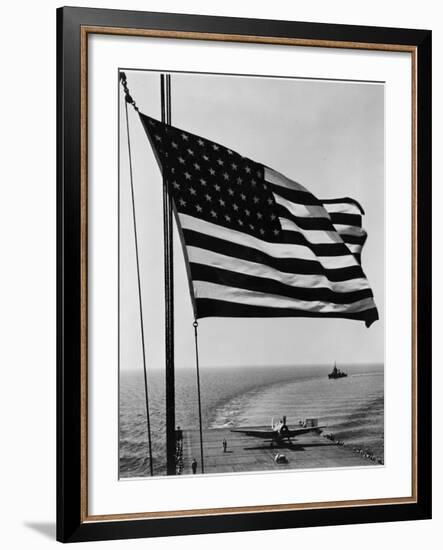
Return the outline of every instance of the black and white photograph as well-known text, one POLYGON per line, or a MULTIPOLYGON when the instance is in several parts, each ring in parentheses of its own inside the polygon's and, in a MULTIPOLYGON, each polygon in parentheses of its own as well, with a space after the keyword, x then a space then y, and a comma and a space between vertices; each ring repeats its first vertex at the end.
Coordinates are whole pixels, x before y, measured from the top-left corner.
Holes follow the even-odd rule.
MULTIPOLYGON (((259 531, 273 533, 263 544, 276 546, 287 541, 273 537, 280 529, 401 522, 431 518, 431 54, 431 31, 384 20, 327 22, 321 19, 255 17, 246 10, 239 16, 67 7, 57 10, 57 541, 68 542, 259 531)), ((323 541, 340 547, 344 538, 332 535, 323 541)), ((359 532, 351 542, 374 544, 359 532)), ((307 534, 301 543, 313 546, 309 528, 307 534)))
POLYGON ((208 476, 295 470, 384 467, 385 327, 385 84, 381 82, 157 71, 128 68, 119 69, 118 304, 119 388, 118 473, 120 481, 163 476, 208 476))

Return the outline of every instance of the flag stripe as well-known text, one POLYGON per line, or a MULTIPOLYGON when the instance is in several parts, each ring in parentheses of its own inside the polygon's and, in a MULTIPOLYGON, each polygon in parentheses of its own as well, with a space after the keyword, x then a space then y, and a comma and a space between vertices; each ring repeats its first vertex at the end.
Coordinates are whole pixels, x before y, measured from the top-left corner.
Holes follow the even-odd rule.
POLYGON ((273 185, 277 185, 279 189, 286 188, 293 191, 297 191, 308 195, 317 200, 318 203, 321 203, 306 188, 294 180, 288 178, 282 174, 268 167, 264 167, 264 179, 269 183, 273 185))
POLYGON ((353 244, 363 246, 366 240, 367 236, 366 232, 361 233, 363 234, 355 235, 349 235, 345 234, 341 235, 342 240, 347 244, 353 244))
POLYGON ((291 189, 284 187, 271 183, 271 189, 274 194, 277 194, 293 203, 309 206, 317 206, 321 207, 322 203, 315 197, 311 194, 305 191, 295 190, 297 189, 291 189))
POLYGON ((359 227, 356 227, 351 225, 335 224, 335 227, 337 231, 341 236, 346 235, 348 235, 362 238, 367 236, 366 231, 359 227))
POLYGON ((226 241, 256 249, 270 256, 278 258, 296 258, 313 261, 320 264, 325 269, 337 269, 355 266, 356 264, 355 258, 350 254, 342 256, 333 256, 317 257, 309 247, 296 244, 279 243, 265 241, 248 234, 219 225, 185 214, 179 214, 181 224, 184 229, 191 229, 206 235, 220 238, 226 241))
POLYGON ((290 201, 294 203, 308 205, 306 206, 316 205, 320 207, 324 207, 321 201, 300 184, 269 168, 265 167, 264 174, 264 178, 267 184, 269 184, 273 193, 277 193, 290 201))
POLYGON ((362 249, 362 245, 353 244, 349 244, 347 245, 350 251, 354 254, 360 254, 362 249))
MULTIPOLYGON (((283 238, 284 242, 292 244, 298 244, 308 246, 313 251, 316 256, 343 256, 349 253, 349 247, 344 244, 342 240, 338 239, 338 242, 313 243, 308 241, 304 235, 293 226, 287 228, 289 229, 283 232, 283 238)), ((286 220, 280 219, 282 226, 290 223, 286 220)))
MULTIPOLYGON (((296 244, 292 244, 289 239, 277 243, 262 240, 251 235, 247 234, 190 216, 178 214, 183 228, 193 230, 208 236, 213 236, 234 244, 256 249, 270 256, 278 258, 294 258, 312 261, 320 264, 325 270, 343 268, 355 266, 357 262, 348 249, 339 256, 333 255, 321 256, 317 256, 308 243, 304 243, 301 239, 296 239, 296 244)), ((289 222, 285 222, 285 228, 289 222)))
POLYGON ((224 300, 200 298, 195 299, 200 318, 215 316, 220 317, 242 317, 246 318, 263 317, 283 317, 340 318, 356 320, 364 320, 368 326, 374 321, 378 319, 377 309, 374 307, 363 312, 352 313, 350 312, 321 312, 296 310, 291 308, 283 308, 263 307, 245 304, 234 303, 224 300))
POLYGON ((319 205, 300 205, 292 202, 282 195, 276 192, 272 193, 280 210, 284 207, 285 211, 294 218, 308 220, 318 220, 321 229, 324 224, 326 229, 333 229, 330 216, 324 207, 319 205))
MULTIPOLYGON (((304 244, 310 248, 316 255, 335 255, 349 255, 350 251, 353 255, 360 254, 366 238, 366 234, 363 230, 362 235, 357 237, 352 235, 340 234, 336 231, 332 232, 325 232, 327 231, 317 232, 313 231, 309 232, 305 231, 301 232, 296 224, 292 221, 283 218, 279 218, 281 225, 284 230, 284 241, 290 243, 295 242, 300 244, 304 244), (328 244, 328 238, 338 242, 328 244), (348 243, 349 240, 354 242, 348 243)), ((355 256, 358 263, 360 263, 360 258, 355 256)))
POLYGON ((306 207, 307 214, 314 218, 325 217, 329 219, 334 223, 340 223, 361 227, 361 214, 365 213, 357 201, 349 198, 319 200, 308 191, 301 185, 270 169, 265 168, 265 180, 271 184, 271 188, 278 203, 282 203, 277 197, 278 195, 293 205, 289 209, 294 216, 301 216, 300 204, 306 207))
MULTIPOLYGON (((293 204, 276 194, 274 194, 278 207, 280 216, 280 222, 283 229, 302 233, 308 242, 314 244, 324 244, 332 242, 339 243, 343 243, 343 235, 351 235, 362 240, 358 242, 353 242, 353 244, 364 244, 366 237, 366 232, 361 227, 361 217, 341 214, 332 214, 331 217, 339 216, 338 221, 332 225, 331 221, 321 218, 313 218, 308 222, 298 217, 293 216, 293 204), (337 222, 346 222, 346 226, 342 224, 337 222), (352 225, 355 220, 357 223, 352 225)), ((345 248, 345 253, 349 253, 345 248)))
POLYGON ((354 199, 347 197, 342 198, 334 199, 321 199, 322 204, 324 205, 328 212, 344 212, 355 213, 364 215, 365 212, 361 205, 354 199))
POLYGON ((328 206, 323 206, 320 201, 314 198, 311 201, 309 193, 304 193, 300 197, 300 191, 291 190, 272 185, 272 190, 275 198, 278 205, 286 207, 289 214, 298 220, 300 220, 301 226, 307 229, 330 230, 333 225, 340 224, 358 227, 362 226, 362 219, 361 215, 356 213, 355 207, 352 212, 344 211, 343 205, 333 205, 342 211, 329 210, 328 206))
POLYGON ((368 298, 354 302, 350 304, 337 304, 318 300, 309 301, 275 295, 268 292, 260 292, 204 281, 194 281, 194 292, 196 298, 206 298, 226 300, 232 302, 265 307, 282 308, 288 308, 307 311, 312 311, 326 313, 332 313, 349 312, 354 313, 364 311, 373 308, 373 302, 372 298, 368 298))
POLYGON ((373 296, 372 292, 369 288, 343 293, 337 293, 328 288, 324 287, 306 288, 289 285, 274 279, 258 276, 247 275, 237 271, 232 271, 191 262, 190 265, 192 277, 195 283, 198 281, 204 281, 237 288, 259 292, 265 294, 272 294, 291 299, 338 304, 345 304, 349 305, 373 296))
POLYGON ((361 267, 358 265, 337 269, 325 269, 319 262, 315 261, 305 260, 294 257, 282 258, 277 258, 267 254, 262 251, 214 237, 195 231, 183 229, 184 237, 187 247, 193 246, 253 262, 263 264, 283 272, 310 275, 323 275, 333 282, 345 281, 353 279, 360 279, 363 275, 361 267))
POLYGON ((338 224, 349 225, 355 226, 361 228, 362 224, 362 219, 361 215, 352 214, 348 213, 330 213, 330 219, 334 225, 338 224))
MULTIPOLYGON (((301 229, 298 224, 288 216, 286 217, 280 217, 279 219, 281 226, 285 231, 298 232, 303 235, 308 243, 313 244, 337 244, 344 242, 336 230, 332 229, 327 231, 316 231, 314 230, 310 231, 301 229)), ((345 246, 343 255, 349 254, 349 252, 345 246)))
POLYGON ((311 205, 299 204, 291 202, 283 197, 283 196, 274 191, 273 195, 277 203, 287 207, 291 214, 296 217, 309 218, 324 218, 330 221, 330 215, 323 206, 315 205, 311 205))
POLYGON ((266 265, 262 263, 258 263, 200 248, 193 246, 187 246, 187 252, 188 258, 190 263, 200 264, 237 272, 247 275, 251 275, 266 278, 274 279, 290 286, 302 288, 322 288, 326 287, 335 293, 349 293, 353 291, 366 289, 370 288, 366 278, 354 279, 347 281, 331 281, 323 275, 310 275, 284 272, 266 265))
POLYGON ((275 194, 277 204, 276 211, 280 217, 285 217, 293 222, 301 229, 315 231, 329 231, 333 232, 334 228, 330 218, 328 217, 304 217, 294 216, 291 212, 288 205, 289 201, 283 201, 287 204, 282 204, 282 199, 275 194))

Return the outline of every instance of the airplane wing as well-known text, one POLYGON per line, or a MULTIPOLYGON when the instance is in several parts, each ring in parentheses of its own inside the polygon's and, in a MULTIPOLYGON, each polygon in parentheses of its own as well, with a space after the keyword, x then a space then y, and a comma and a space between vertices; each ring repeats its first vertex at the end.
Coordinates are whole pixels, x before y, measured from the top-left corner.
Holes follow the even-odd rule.
MULTIPOLYGON (((230 429, 231 432, 241 433, 245 435, 255 437, 267 439, 272 439, 278 436, 277 432, 273 430, 259 430, 244 428, 239 428, 237 429, 230 429)), ((322 430, 325 426, 313 426, 309 427, 303 427, 294 429, 290 429, 282 434, 281 432, 281 437, 293 437, 314 431, 318 430, 322 430)))
POLYGON ((233 432, 240 433, 244 434, 248 436, 252 436, 262 438, 272 438, 275 436, 275 432, 272 430, 261 430, 247 429, 243 429, 239 428, 241 429, 232 429, 229 431, 233 432))
POLYGON ((294 437, 298 435, 301 435, 305 433, 309 433, 310 431, 321 430, 326 426, 312 426, 314 427, 299 428, 295 429, 291 429, 284 435, 290 437, 294 437))

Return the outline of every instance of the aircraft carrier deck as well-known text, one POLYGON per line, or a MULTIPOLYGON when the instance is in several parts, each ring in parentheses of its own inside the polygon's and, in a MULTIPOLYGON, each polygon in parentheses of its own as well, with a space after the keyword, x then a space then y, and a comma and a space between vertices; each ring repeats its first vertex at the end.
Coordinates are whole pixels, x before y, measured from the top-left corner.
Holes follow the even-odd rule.
MULTIPOLYGON (((369 466, 375 466, 380 464, 354 450, 352 446, 341 445, 315 432, 302 435, 292 438, 292 444, 271 447, 269 441, 238 433, 231 432, 229 428, 203 429, 204 474, 280 470, 369 466), (287 463, 278 463, 274 460, 276 453, 283 453, 287 459, 287 463), (227 440, 227 451, 223 452, 223 439, 227 440)), ((197 474, 201 474, 200 434, 198 430, 183 429, 181 474, 186 475, 192 474, 191 464, 194 457, 198 463, 197 474)), ((254 429, 269 429, 269 426, 250 426, 254 429)))

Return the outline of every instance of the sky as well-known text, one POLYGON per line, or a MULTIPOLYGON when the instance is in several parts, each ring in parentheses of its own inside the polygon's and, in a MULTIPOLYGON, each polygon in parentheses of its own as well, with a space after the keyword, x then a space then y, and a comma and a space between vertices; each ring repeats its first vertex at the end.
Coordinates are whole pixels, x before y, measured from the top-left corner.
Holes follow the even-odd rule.
MULTIPOLYGON (((365 210, 363 226, 369 234, 362 255, 362 265, 373 291, 380 318, 368 330, 362 322, 350 320, 297 318, 263 319, 204 318, 199 321, 199 349, 201 370, 222 366, 256 366, 357 363, 383 363, 384 356, 384 84, 240 76, 173 73, 171 79, 172 124, 226 146, 299 182, 320 199, 349 196, 359 201, 365 210)), ((148 368, 164 368, 164 312, 162 178, 147 138, 136 113, 130 107, 129 116, 144 321, 148 368)), ((124 371, 142 368, 140 327, 126 127, 123 94, 120 93, 120 365, 124 371)), ((176 369, 195 366, 193 331, 193 315, 183 254, 177 231, 174 227, 175 356, 176 369)), ((160 76, 156 72, 126 70, 130 91, 140 110, 150 116, 160 118, 160 76)))

